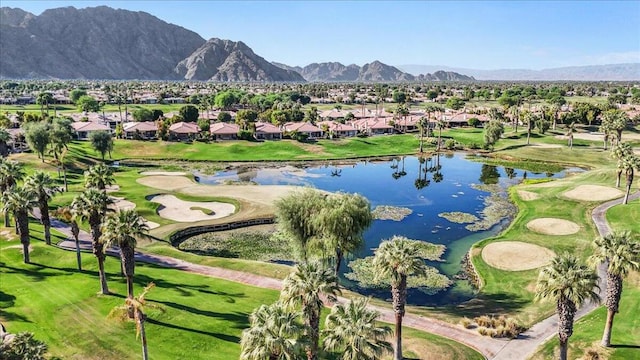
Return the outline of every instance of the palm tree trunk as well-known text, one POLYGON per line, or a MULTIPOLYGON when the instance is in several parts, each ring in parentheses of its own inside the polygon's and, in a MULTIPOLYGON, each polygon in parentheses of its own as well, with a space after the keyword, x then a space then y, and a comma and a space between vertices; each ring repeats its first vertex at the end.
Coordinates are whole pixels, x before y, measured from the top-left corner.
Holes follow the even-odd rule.
POLYGON ((27 211, 16 214, 15 219, 17 227, 20 229, 20 239, 23 246, 23 260, 25 264, 30 263, 30 258, 29 249, 30 241, 28 223, 28 216, 27 211))
POLYGON ((78 269, 80 272, 82 269, 81 260, 81 256, 79 240, 78 240, 76 236, 75 241, 76 253, 78 269))
POLYGON ((336 285, 340 285, 337 283, 339 282, 338 279, 339 271, 342 261, 343 257, 343 253, 340 247, 336 247, 336 256, 335 271, 336 281, 336 285))
POLYGON ((402 351, 402 320, 405 313, 405 306, 407 294, 406 287, 407 279, 406 275, 401 275, 400 283, 395 286, 392 286, 392 293, 393 307, 395 314, 395 337, 394 360, 403 360, 402 351))
POLYGON ((50 233, 51 221, 50 221, 48 205, 45 200, 44 202, 41 201, 39 208, 40 208, 40 212, 41 222, 44 227, 44 230, 45 242, 47 245, 51 245, 51 235, 50 233))
POLYGON ((601 345, 605 347, 609 347, 611 345, 611 341, 612 329, 615 313, 614 311, 608 310, 607 313, 607 317, 603 334, 601 345))
POLYGON ((315 311, 310 315, 308 327, 309 344, 306 352, 307 356, 307 360, 318 360, 318 353, 319 331, 319 325, 320 319, 319 309, 317 309, 317 312, 315 311))
POLYGON ((104 262, 105 258, 103 254, 102 256, 96 256, 98 260, 99 270, 99 275, 101 287, 101 294, 106 295, 110 293, 108 288, 105 271, 104 268, 104 262))
POLYGON ((567 340, 562 341, 561 339, 560 341, 560 348, 559 359, 562 360, 567 360, 567 353, 568 347, 567 340))
POLYGON ((394 360, 401 360, 403 359, 402 352, 402 317, 403 316, 396 312, 395 317, 395 339, 394 356, 394 360))
POLYGON ((146 334, 144 322, 145 322, 146 315, 139 310, 137 310, 138 312, 138 317, 140 333, 141 340, 142 346, 142 350, 143 360, 148 360, 148 352, 146 334))
POLYGON ((619 188, 621 183, 621 179, 622 171, 620 168, 617 172, 616 185, 617 188, 619 188))
POLYGON ((126 278, 127 286, 127 290, 128 294, 127 297, 131 299, 133 298, 133 276, 129 275, 127 275, 126 278))
POLYGON ((4 227, 10 227, 10 215, 8 211, 4 213, 4 227))
POLYGON ((604 330, 601 344, 606 347, 610 346, 612 331, 612 327, 615 315, 618 311, 622 290, 623 281, 620 275, 613 274, 607 271, 607 280, 605 304, 607 308, 607 317, 604 330))
POLYGON ((422 126, 421 125, 420 132, 420 145, 419 152, 422 153, 423 151, 423 135, 424 137, 423 133, 424 131, 422 126))
POLYGON ((633 179, 633 169, 629 169, 627 174, 626 189, 625 195, 624 197, 623 204, 627 204, 628 202, 629 197, 632 183, 633 179))
POLYGON ((556 309, 559 318, 558 327, 558 335, 560 346, 560 360, 567 360, 567 348, 568 340, 571 336, 573 332, 573 324, 576 308, 574 303, 566 298, 561 298, 557 300, 556 309))

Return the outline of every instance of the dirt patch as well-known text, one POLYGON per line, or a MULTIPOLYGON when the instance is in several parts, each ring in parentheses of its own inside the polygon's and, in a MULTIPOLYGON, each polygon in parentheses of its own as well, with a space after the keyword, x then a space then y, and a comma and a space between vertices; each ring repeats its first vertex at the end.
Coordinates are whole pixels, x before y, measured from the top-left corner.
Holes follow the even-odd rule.
POLYGON ((489 244, 482 249, 482 257, 485 262, 491 266, 502 270, 513 271, 519 271, 535 269, 549 264, 551 259, 555 256, 554 252, 546 248, 537 245, 516 241, 503 241, 489 244))
POLYGON ((204 220, 216 219, 228 216, 235 212, 235 206, 227 203, 213 202, 195 202, 183 201, 172 195, 159 195, 148 199, 153 202, 159 203, 163 206, 158 210, 158 215, 167 219, 179 222, 194 222, 204 220), (196 208, 207 209, 213 211, 210 215, 196 208))
POLYGON ((3 230, 1 231, 0 232, 0 238, 3 238, 7 240, 7 241, 11 241, 17 239, 18 236, 16 235, 14 230, 3 230))
POLYGON ((536 184, 531 185, 527 185, 527 186, 535 188, 547 188, 558 187, 564 185, 564 183, 558 180, 554 180, 552 181, 544 182, 536 184))
POLYGON ((177 172, 159 171, 147 171, 139 173, 144 176, 184 176, 188 174, 184 172, 177 172))
POLYGON ((582 201, 605 201, 615 199, 620 197, 624 195, 623 191, 613 188, 604 186, 592 185, 580 185, 572 190, 564 192, 563 196, 570 199, 582 201))
POLYGON ((531 201, 536 200, 540 198, 540 195, 536 193, 524 190, 518 190, 517 193, 522 200, 525 201, 531 201))
POLYGON ((526 225, 528 229, 538 233, 549 235, 569 235, 577 233, 580 229, 580 226, 574 222, 567 220, 555 218, 539 218, 531 221, 526 225))

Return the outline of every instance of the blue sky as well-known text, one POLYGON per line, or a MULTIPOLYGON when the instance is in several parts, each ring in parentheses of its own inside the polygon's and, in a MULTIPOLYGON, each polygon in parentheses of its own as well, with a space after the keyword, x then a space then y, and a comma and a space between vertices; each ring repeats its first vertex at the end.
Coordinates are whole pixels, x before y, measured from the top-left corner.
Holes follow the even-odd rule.
POLYGON ((393 65, 418 64, 486 69, 515 68, 538 69, 563 66, 632 62, 640 62, 640 1, 452 1, 161 1, 15 1, 1 0, 1 6, 19 7, 37 15, 49 8, 72 6, 79 8, 103 5, 130 10, 147 12, 165 21, 179 25, 196 32, 206 39, 213 37, 245 42, 257 53, 268 60, 303 66, 313 62, 336 61, 361 65, 376 60, 393 65))

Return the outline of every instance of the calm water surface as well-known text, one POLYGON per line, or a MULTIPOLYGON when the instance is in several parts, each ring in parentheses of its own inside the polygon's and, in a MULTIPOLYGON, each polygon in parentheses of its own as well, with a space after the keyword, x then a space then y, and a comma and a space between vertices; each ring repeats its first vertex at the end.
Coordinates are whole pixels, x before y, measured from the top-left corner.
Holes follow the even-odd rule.
MULTIPOLYGON (((444 262, 431 264, 450 277, 461 271, 460 261, 472 244, 484 238, 495 235, 508 223, 508 218, 487 231, 472 232, 466 229, 464 224, 455 224, 437 215, 443 212, 459 211, 473 214, 480 217, 485 206, 484 199, 489 193, 472 188, 472 184, 499 184, 504 189, 527 178, 563 177, 565 172, 553 174, 537 174, 518 169, 498 167, 467 160, 462 153, 429 157, 421 161, 415 156, 398 157, 381 160, 364 160, 345 165, 335 165, 330 162, 322 165, 304 165, 305 167, 282 166, 259 168, 242 168, 219 172, 211 176, 196 174, 201 183, 216 184, 226 181, 252 181, 260 184, 309 186, 324 190, 359 193, 369 199, 373 208, 379 205, 387 205, 410 208, 413 212, 401 221, 375 220, 365 235, 365 245, 355 257, 369 256, 382 240, 397 235, 447 246, 444 262)), ((410 292, 409 301, 414 304, 435 304, 456 303, 473 297, 473 292, 467 281, 456 281, 455 285, 434 295, 427 295, 418 291, 410 292)), ((388 291, 380 294, 370 293, 384 298, 389 296, 388 291)), ((343 279, 347 286, 354 287, 347 279, 343 279)), ((347 267, 343 265, 343 271, 349 271, 347 267)))

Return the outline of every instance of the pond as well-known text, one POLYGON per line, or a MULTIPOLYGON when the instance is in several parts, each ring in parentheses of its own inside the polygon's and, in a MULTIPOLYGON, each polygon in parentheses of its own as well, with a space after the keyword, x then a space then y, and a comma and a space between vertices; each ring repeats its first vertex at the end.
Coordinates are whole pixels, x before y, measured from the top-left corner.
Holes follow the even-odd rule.
MULTIPOLYGON (((458 211, 472 214, 480 218, 486 205, 485 200, 491 194, 477 185, 486 184, 496 184, 503 194, 507 187, 528 178, 562 177, 565 173, 533 173, 522 170, 489 165, 469 160, 464 153, 451 154, 421 158, 410 156, 360 161, 318 164, 305 164, 298 167, 285 164, 267 167, 251 164, 231 170, 222 171, 210 176, 195 173, 196 177, 201 183, 212 184, 235 182, 253 182, 259 184, 309 186, 333 192, 338 191, 361 194, 369 200, 373 208, 384 205, 411 209, 411 213, 400 221, 376 219, 365 234, 365 245, 355 257, 369 256, 382 240, 397 235, 447 246, 444 258, 445 262, 430 263, 451 278, 461 271, 461 261, 473 243, 498 233, 511 219, 503 218, 488 229, 474 232, 467 229, 466 224, 454 223, 437 215, 441 213, 458 211)), ((409 293, 409 301, 414 304, 433 304, 458 303, 474 296, 473 288, 466 281, 458 280, 448 289, 430 296, 418 291, 409 293)), ((343 283, 348 287, 355 286, 343 277, 343 283)), ((343 273, 349 269, 343 265, 343 273)))

